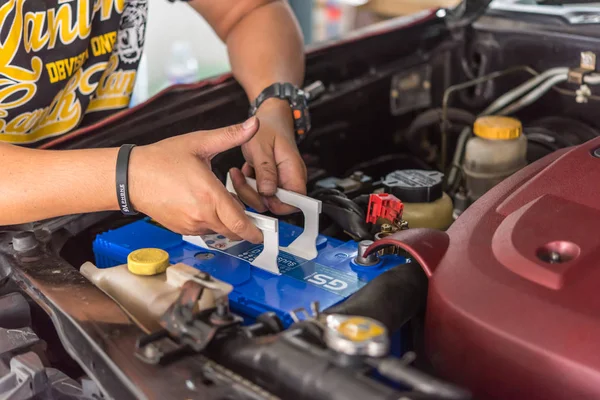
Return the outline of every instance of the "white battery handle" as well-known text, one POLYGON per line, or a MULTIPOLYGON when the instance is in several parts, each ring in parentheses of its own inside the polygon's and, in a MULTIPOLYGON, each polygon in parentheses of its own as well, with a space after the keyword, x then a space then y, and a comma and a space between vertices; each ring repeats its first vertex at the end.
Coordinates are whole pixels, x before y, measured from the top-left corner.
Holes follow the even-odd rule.
MULTIPOLYGON (((274 195, 282 202, 297 208, 301 210, 305 218, 304 231, 287 247, 282 247, 281 249, 291 254, 308 260, 312 260, 317 257, 318 253, 316 242, 319 234, 319 216, 322 210, 322 202, 318 200, 296 193, 284 189, 278 188, 274 195)), ((226 185, 227 190, 237 194, 233 185, 230 175, 228 173, 226 185)), ((255 179, 250 178, 246 178, 248 185, 257 191, 257 184, 255 179)))
POLYGON ((246 212, 257 228, 261 230, 264 238, 263 249, 260 254, 256 257, 252 263, 255 266, 268 271, 274 274, 280 275, 278 263, 279 247, 279 238, 278 225, 279 221, 277 219, 253 213, 246 212))
MULTIPOLYGON (((279 251, 278 219, 246 211, 246 214, 258 229, 262 231, 264 239, 263 251, 254 259, 251 264, 274 274, 280 275, 279 268, 277 262, 279 251)), ((221 251, 218 249, 209 247, 201 236, 184 235, 182 240, 208 250, 212 250, 221 251)))

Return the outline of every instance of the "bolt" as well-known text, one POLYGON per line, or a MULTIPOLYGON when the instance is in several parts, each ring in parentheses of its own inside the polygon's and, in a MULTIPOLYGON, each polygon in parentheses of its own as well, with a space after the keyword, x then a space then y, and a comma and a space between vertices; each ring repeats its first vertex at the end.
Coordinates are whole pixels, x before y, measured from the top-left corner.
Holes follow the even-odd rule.
POLYGON ((144 356, 148 359, 155 359, 157 355, 158 352, 155 346, 151 344, 148 345, 144 347, 144 356))
POLYGON ((362 266, 371 266, 376 264, 380 261, 376 253, 372 253, 365 257, 366 251, 374 242, 370 240, 364 240, 358 243, 358 252, 357 256, 355 260, 356 263, 362 266))
POLYGON ((233 319, 232 315, 229 310, 228 303, 223 300, 217 300, 216 305, 216 309, 212 315, 211 314, 210 321, 214 324, 221 324, 229 322, 233 319))
POLYGON ((381 232, 385 233, 389 233, 393 231, 393 226, 390 224, 382 224, 381 228, 381 232))
POLYGON ((228 315, 228 309, 227 304, 223 302, 219 302, 216 306, 216 315, 220 317, 223 317, 228 315))
POLYGON ((549 254, 550 258, 550 262, 553 263, 560 263, 561 261, 561 255, 557 252, 554 251, 549 254))
POLYGON ((38 246, 38 242, 33 232, 27 232, 20 232, 13 236, 12 241, 13 249, 18 252, 26 252, 34 249, 38 246))

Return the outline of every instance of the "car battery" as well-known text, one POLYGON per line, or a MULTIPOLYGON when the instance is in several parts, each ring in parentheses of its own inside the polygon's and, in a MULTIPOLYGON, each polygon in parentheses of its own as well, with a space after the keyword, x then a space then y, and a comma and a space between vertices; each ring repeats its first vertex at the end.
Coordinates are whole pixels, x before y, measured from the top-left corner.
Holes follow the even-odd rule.
MULTIPOLYGON (((256 245, 245 241, 232 242, 220 235, 203 236, 207 244, 220 250, 202 248, 183 240, 182 236, 165 229, 149 219, 144 219, 98 235, 93 244, 97 268, 108 268, 126 263, 129 253, 140 248, 158 248, 168 252, 171 264, 183 263, 205 272, 233 286, 229 299, 231 309, 250 322, 264 312, 273 312, 279 316, 287 328, 293 321, 290 312, 303 309, 310 310, 312 302, 318 302, 321 311, 343 301, 384 271, 407 262, 406 258, 395 255, 384 256, 373 266, 360 266, 354 262, 359 245, 353 241, 346 242, 320 235, 317 240, 318 256, 312 260, 306 260, 283 251, 279 251, 278 262, 280 276, 256 267, 250 264, 262 250, 262 245, 256 245)), ((287 246, 303 232, 301 228, 279 221, 279 238, 281 247, 287 246)))

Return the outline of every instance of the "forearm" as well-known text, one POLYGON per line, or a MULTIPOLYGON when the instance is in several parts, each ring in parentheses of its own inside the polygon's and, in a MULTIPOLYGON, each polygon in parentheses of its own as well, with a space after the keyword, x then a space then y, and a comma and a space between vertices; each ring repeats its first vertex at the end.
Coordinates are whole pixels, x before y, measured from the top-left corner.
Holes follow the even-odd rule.
POLYGON ((115 190, 115 168, 118 149, 101 149, 62 151, 47 151, 22 148, 6 144, 0 144, 0 159, 4 168, 0 180, 0 225, 24 223, 62 215, 111 210, 119 210, 115 190))
POLYGON ((266 87, 276 82, 291 82, 300 86, 304 78, 304 52, 301 32, 291 10, 284 0, 193 0, 189 3, 208 21, 219 36, 227 45, 231 65, 233 74, 245 90, 249 99, 253 100, 266 87))
POLYGON ((298 26, 289 7, 285 2, 277 1, 263 6, 256 9, 239 21, 231 31, 226 39, 233 74, 243 87, 248 95, 249 100, 254 100, 263 89, 275 82, 290 82, 300 86, 304 79, 304 54, 302 37, 298 26))

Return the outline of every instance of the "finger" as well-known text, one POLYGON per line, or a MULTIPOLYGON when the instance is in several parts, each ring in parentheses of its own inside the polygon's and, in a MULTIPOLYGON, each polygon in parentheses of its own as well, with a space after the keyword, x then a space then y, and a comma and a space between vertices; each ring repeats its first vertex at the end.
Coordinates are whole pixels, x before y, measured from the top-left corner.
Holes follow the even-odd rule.
MULTIPOLYGON (((279 174, 281 187, 286 190, 301 194, 306 195, 306 169, 302 160, 298 157, 282 162, 279 166, 279 174)), ((285 215, 294 213, 299 211, 298 209, 289 205, 282 203, 277 197, 271 197, 267 199, 269 210, 275 214, 280 215, 285 215)))
POLYGON ((241 201, 238 195, 234 193, 230 193, 233 198, 241 207, 245 209, 246 205, 244 204, 242 200, 241 201))
POLYGON ((250 140, 257 132, 260 124, 256 117, 252 117, 241 124, 234 125, 223 128, 210 131, 204 131, 193 133, 194 141, 193 145, 196 153, 201 157, 210 159, 216 155, 227 150, 240 146, 250 140))
POLYGON ((220 220, 215 209, 213 212, 205 217, 205 224, 208 228, 206 229, 209 233, 221 235, 226 237, 232 240, 236 241, 243 240, 239 236, 230 231, 220 220))
POLYGON ((216 213, 219 220, 229 231, 245 240, 255 243, 261 243, 263 240, 262 232, 256 227, 242 209, 229 194, 224 188, 219 188, 218 193, 215 193, 216 199, 216 213))
POLYGON ((220 235, 227 237, 229 240, 234 241, 239 241, 243 240, 241 237, 235 234, 219 221, 216 221, 212 226, 213 231, 219 234, 220 235))
POLYGON ((298 209, 290 205, 286 204, 282 202, 276 196, 266 198, 267 206, 269 210, 274 214, 279 215, 287 215, 295 213, 301 211, 298 209))
POLYGON ((253 155, 253 165, 256 176, 257 186, 258 191, 261 195, 269 197, 274 195, 277 189, 278 178, 277 175, 277 167, 274 158, 273 150, 269 148, 267 149, 257 148, 256 152, 253 155))
POLYGON ((243 202, 252 208, 259 212, 263 212, 267 211, 267 207, 264 202, 262 197, 248 184, 244 175, 240 170, 236 168, 232 168, 229 172, 230 172, 231 179, 236 192, 243 202))
POLYGON ((306 195, 307 191, 307 171, 303 160, 299 157, 283 161, 278 167, 280 171, 280 183, 282 188, 301 194, 306 195))
POLYGON ((253 168, 250 164, 246 162, 243 166, 241 172, 247 177, 254 178, 255 176, 255 172, 253 168))

